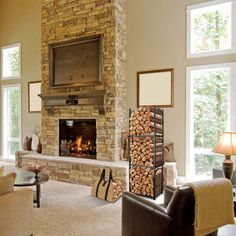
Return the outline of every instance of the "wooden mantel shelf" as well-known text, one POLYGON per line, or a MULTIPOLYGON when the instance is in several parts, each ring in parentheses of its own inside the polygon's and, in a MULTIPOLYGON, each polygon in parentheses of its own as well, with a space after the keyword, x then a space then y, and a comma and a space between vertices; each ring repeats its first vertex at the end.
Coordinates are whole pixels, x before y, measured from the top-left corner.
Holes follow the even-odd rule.
POLYGON ((43 101, 46 108, 47 109, 51 109, 55 106, 59 106, 86 105, 98 105, 99 107, 99 113, 104 113, 104 98, 106 91, 104 90, 98 90, 96 91, 89 91, 71 92, 65 93, 45 94, 39 94, 39 95, 43 101))
POLYGON ((72 92, 64 93, 46 94, 39 94, 40 97, 44 100, 53 100, 70 99, 76 99, 98 97, 104 97, 106 91, 104 90, 98 90, 96 91, 88 91, 72 92))

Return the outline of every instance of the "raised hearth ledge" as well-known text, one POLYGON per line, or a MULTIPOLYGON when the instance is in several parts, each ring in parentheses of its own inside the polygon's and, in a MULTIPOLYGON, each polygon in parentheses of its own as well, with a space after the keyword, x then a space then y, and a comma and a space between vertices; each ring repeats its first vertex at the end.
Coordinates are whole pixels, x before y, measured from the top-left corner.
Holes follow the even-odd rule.
POLYGON ((23 156, 23 159, 27 158, 32 159, 37 159, 43 161, 53 161, 69 163, 77 163, 90 165, 94 166, 107 167, 126 168, 128 168, 128 162, 126 161, 118 161, 114 162, 104 161, 95 160, 82 158, 77 158, 61 156, 57 156, 45 155, 36 153, 34 154, 28 154, 23 156))
POLYGON ((87 159, 66 157, 56 156, 52 156, 33 153, 34 154, 22 155, 22 168, 27 168, 28 165, 33 164, 38 164, 45 165, 45 172, 49 174, 51 180, 55 180, 91 186, 94 183, 100 178, 101 169, 106 168, 111 168, 113 173, 113 178, 120 181, 124 190, 126 190, 128 186, 128 161, 118 161, 114 162, 102 161, 87 159))

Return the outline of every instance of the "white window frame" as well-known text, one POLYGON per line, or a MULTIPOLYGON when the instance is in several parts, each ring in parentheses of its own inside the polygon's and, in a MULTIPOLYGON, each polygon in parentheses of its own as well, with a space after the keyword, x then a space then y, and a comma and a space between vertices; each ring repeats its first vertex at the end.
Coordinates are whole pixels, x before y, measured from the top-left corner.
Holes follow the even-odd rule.
POLYGON ((6 155, 7 153, 8 152, 4 149, 6 148, 5 142, 9 141, 4 139, 4 135, 6 128, 6 126, 4 126, 5 121, 7 118, 7 114, 4 114, 4 110, 3 112, 4 106, 4 101, 5 103, 4 96, 4 90, 5 88, 18 87, 20 92, 20 103, 19 112, 20 110, 19 127, 20 131, 19 132, 19 144, 21 148, 21 141, 22 137, 21 136, 22 126, 21 122, 22 120, 21 103, 22 101, 21 84, 11 84, 7 85, 2 85, 1 93, 2 107, 2 131, 1 135, 2 139, 2 154, 3 154, 1 159, 4 160, 8 160, 12 161, 15 160, 13 156, 11 159, 11 157, 6 155))
POLYGON ((21 79, 21 69, 22 71, 21 66, 21 43, 15 43, 17 44, 13 44, 1 47, 1 79, 4 80, 19 79, 21 79), (19 49, 19 75, 14 76, 10 76, 4 77, 3 74, 3 53, 4 49, 14 48, 12 47, 14 47, 18 47, 19 49))
MULTIPOLYGON (((193 148, 193 107, 191 106, 193 98, 193 84, 191 80, 191 71, 198 70, 204 70, 218 68, 230 67, 231 69, 231 75, 229 87, 229 109, 230 129, 235 130, 236 126, 236 95, 235 91, 236 85, 236 62, 228 62, 230 63, 212 64, 197 66, 187 67, 186 70, 186 176, 192 179, 196 178, 194 167, 193 148)), ((207 150, 208 149, 204 149, 206 153, 204 154, 212 154, 216 155, 218 154, 212 152, 211 149, 207 150)), ((200 148, 198 151, 202 153, 200 148)), ((214 148, 213 146, 212 149, 214 148)))
POLYGON ((216 0, 214 1, 210 1, 203 3, 198 4, 189 6, 187 8, 187 54, 187 58, 192 58, 203 57, 220 55, 236 53, 236 0, 216 0), (191 40, 192 34, 191 36, 192 31, 191 12, 192 10, 205 7, 211 6, 224 3, 228 3, 226 2, 231 2, 232 6, 231 17, 231 48, 229 49, 225 49, 212 51, 204 52, 192 53, 191 50, 191 40))

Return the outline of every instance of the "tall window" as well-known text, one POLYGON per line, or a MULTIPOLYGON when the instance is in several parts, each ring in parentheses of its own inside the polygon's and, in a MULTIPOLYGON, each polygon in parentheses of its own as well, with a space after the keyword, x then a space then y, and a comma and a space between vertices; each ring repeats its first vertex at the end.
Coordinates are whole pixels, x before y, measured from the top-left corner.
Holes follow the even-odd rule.
POLYGON ((19 44, 13 44, 15 45, 11 45, 4 47, 1 48, 1 69, 2 75, 1 75, 3 80, 10 79, 17 79, 21 77, 21 45, 19 44))
POLYGON ((234 109, 235 101, 235 92, 236 87, 234 81, 236 77, 236 63, 229 63, 223 64, 192 67, 187 68, 187 135, 187 154, 189 157, 189 170, 191 174, 199 176, 211 176, 213 167, 221 167, 224 157, 216 154, 211 151, 218 140, 222 132, 226 130, 230 130, 235 127, 235 107, 234 109))
POLYGON ((3 107, 2 111, 3 121, 3 132, 2 136, 3 144, 3 157, 7 159, 14 159, 15 153, 16 151, 20 149, 21 143, 20 145, 20 141, 21 133, 20 135, 21 121, 21 90, 20 85, 8 85, 2 87, 2 93, 3 107))
POLYGON ((195 57, 216 55, 236 52, 236 16, 236 2, 233 0, 217 0, 191 6, 187 8, 187 58, 195 57))

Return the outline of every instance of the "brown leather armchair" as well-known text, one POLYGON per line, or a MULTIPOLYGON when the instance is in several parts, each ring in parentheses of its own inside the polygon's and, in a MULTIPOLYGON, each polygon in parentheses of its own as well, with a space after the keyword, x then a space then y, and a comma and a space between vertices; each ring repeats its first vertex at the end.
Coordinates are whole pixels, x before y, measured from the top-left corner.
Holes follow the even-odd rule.
MULTIPOLYGON (((164 190, 164 204, 160 205, 129 192, 125 192, 123 196, 122 203, 122 236, 194 236, 194 212, 195 200, 192 188, 188 187, 181 187, 176 189, 167 185, 164 190)), ((217 231, 208 235, 209 236, 217 236, 217 231)))

